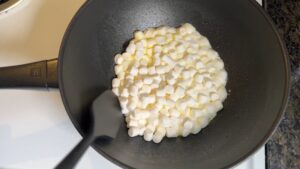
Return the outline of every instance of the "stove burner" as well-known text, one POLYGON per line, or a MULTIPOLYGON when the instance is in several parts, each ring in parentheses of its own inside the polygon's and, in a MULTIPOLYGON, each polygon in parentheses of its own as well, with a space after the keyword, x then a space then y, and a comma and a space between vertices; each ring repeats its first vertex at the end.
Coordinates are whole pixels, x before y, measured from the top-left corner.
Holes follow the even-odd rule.
POLYGON ((4 12, 14 7, 22 1, 23 0, 0 0, 0 15, 3 11, 4 12))

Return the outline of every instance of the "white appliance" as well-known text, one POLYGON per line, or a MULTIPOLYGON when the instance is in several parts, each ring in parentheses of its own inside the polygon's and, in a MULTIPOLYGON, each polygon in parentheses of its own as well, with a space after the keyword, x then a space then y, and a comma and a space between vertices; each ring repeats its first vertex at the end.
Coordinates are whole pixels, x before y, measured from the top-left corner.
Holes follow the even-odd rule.
MULTIPOLYGON (((81 137, 69 119, 61 100, 59 91, 54 89, 0 89, 0 168, 29 169, 41 169, 53 168, 77 143, 81 137)), ((61 41, 65 30, 71 19, 80 6, 84 3, 84 0, 21 0, 8 10, 0 12, 0 67, 26 63, 53 58, 57 57, 61 41)), ((87 152, 78 164, 76 168, 81 169, 117 169, 119 167, 107 160, 90 147, 87 152)), ((259 151, 239 165, 234 169, 265 169, 265 163, 264 146, 259 151)))

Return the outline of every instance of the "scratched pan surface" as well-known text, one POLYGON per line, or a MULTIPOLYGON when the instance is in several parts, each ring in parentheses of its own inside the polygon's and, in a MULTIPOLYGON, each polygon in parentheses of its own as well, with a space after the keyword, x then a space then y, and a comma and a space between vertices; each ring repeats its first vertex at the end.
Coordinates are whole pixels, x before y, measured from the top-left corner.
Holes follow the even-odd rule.
POLYGON ((208 169, 227 168, 234 165, 244 159, 265 143, 278 123, 285 108, 289 87, 288 83, 289 69, 287 58, 278 35, 269 19, 258 5, 253 0, 229 0, 225 1, 213 0, 115 0, 108 1, 103 0, 89 0, 78 12, 66 32, 60 52, 59 61, 59 78, 60 88, 65 106, 72 121, 80 133, 85 134, 87 124, 86 115, 89 105, 94 98, 106 88, 110 88, 111 80, 114 76, 113 63, 114 54, 122 52, 126 41, 132 38, 132 33, 137 29, 142 30, 149 27, 155 27, 163 25, 176 26, 187 22, 193 24, 200 33, 208 37, 214 49, 218 51, 225 64, 229 77, 227 88, 230 93, 224 104, 224 108, 211 123, 210 125, 198 134, 182 138, 165 139, 159 144, 144 141, 142 137, 129 138, 126 127, 123 123, 116 139, 109 143, 98 141, 93 146, 96 150, 110 160, 124 168, 152 169, 157 168, 166 169, 199 168, 208 169))

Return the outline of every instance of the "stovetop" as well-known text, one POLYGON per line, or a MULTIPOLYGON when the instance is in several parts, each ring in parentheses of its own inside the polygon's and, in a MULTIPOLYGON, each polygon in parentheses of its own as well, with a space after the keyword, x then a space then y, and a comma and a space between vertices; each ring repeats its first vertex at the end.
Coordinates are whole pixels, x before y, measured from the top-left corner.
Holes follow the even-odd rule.
MULTIPOLYGON (((47 90, 41 89, 0 89, 0 98, 0 168, 53 168, 73 147, 81 138, 68 117, 61 100, 60 95, 58 90, 52 89, 47 90)), ((0 66, 7 66, 54 58, 58 57, 58 52, 63 34, 69 22, 84 0, 61 1, 45 0, 41 1, 35 0, 24 0, 19 5, 0 14, 0 66)), ((119 167, 107 160, 90 147, 87 152, 77 166, 77 168, 96 168, 115 169, 119 167)), ((264 146, 258 151, 234 169, 264 169, 265 165, 264 146)))

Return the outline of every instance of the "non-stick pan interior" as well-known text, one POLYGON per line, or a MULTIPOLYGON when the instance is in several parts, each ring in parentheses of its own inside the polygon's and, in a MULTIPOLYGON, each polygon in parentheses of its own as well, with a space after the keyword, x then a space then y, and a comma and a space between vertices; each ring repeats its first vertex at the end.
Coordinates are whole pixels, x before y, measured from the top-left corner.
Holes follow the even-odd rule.
POLYGON ((183 138, 165 139, 159 144, 144 141, 141 137, 130 138, 127 134, 127 130, 124 123, 116 139, 109 144, 99 141, 93 147, 111 160, 124 167, 129 167, 147 169, 160 168, 164 169, 199 168, 211 169, 227 167, 243 159, 251 153, 266 140, 279 120, 284 108, 288 88, 287 83, 288 70, 286 60, 283 53, 281 44, 274 30, 257 5, 254 1, 226 0, 228 1, 210 0, 115 0, 110 1, 102 0, 94 0, 86 3, 76 15, 67 31, 61 48, 59 61, 60 79, 60 88, 65 105, 71 119, 79 131, 84 134, 88 122, 85 117, 91 101, 105 89, 111 87, 111 80, 114 76, 113 65, 113 59, 115 54, 122 52, 127 41, 132 38, 132 34, 135 30, 164 25, 175 26, 188 22, 194 25, 200 33, 208 37, 212 44, 213 48, 217 50, 224 61, 229 77, 227 87, 229 95, 225 102, 224 107, 210 125, 198 134, 183 138))

